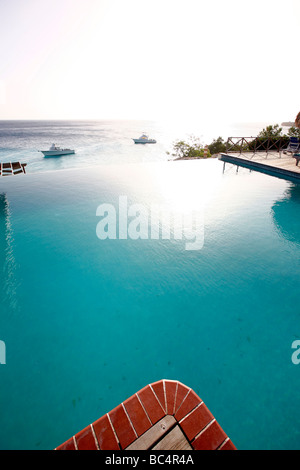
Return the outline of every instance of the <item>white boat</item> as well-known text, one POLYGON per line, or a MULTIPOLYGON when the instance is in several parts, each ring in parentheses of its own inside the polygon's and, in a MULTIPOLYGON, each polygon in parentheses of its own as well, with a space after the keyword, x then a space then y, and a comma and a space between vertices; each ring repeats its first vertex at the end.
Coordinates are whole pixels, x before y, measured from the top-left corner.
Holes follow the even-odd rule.
POLYGON ((141 144, 152 143, 156 143, 156 140, 152 139, 148 139, 150 138, 145 134, 143 134, 137 139, 133 139, 136 144, 141 144))
POLYGON ((71 149, 65 148, 64 149, 59 147, 54 144, 53 143, 49 149, 50 150, 41 151, 45 157, 49 157, 67 155, 76 153, 75 152, 75 151, 71 149))

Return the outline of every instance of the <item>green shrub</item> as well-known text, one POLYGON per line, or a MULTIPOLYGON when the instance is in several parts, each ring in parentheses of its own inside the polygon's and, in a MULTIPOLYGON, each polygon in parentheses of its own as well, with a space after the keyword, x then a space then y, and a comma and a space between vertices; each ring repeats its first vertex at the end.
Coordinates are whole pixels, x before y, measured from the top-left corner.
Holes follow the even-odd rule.
MULTIPOLYGON (((205 150, 199 139, 191 135, 189 142, 182 140, 178 140, 173 143, 173 153, 171 153, 172 156, 178 158, 204 158, 204 154, 205 150)), ((211 157, 211 153, 208 149, 206 157, 208 158, 211 157)), ((168 151, 167 154, 171 154, 168 151)))
POLYGON ((218 137, 218 138, 213 140, 213 141, 208 147, 209 150, 211 155, 217 154, 222 152, 226 152, 226 143, 225 143, 223 138, 222 137, 218 137))

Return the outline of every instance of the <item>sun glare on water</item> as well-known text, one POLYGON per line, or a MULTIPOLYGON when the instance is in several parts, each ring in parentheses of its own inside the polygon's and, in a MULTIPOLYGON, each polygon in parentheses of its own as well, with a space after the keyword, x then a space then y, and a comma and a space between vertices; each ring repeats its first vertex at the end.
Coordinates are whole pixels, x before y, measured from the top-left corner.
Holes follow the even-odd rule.
POLYGON ((195 211, 199 210, 199 208, 204 209, 210 202, 219 189, 220 181, 222 175, 221 172, 219 178, 209 178, 209 173, 215 171, 214 162, 196 160, 191 162, 174 162, 171 164, 163 165, 157 177, 157 182, 159 186, 162 198, 175 210, 184 212, 195 211), (205 171, 202 169, 205 164, 205 171))

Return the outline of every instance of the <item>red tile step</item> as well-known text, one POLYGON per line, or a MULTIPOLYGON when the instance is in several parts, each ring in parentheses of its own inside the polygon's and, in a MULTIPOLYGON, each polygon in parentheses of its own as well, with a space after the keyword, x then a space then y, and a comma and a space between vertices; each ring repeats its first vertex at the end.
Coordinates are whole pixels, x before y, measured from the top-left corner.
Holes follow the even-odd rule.
POLYGON ((54 449, 57 450, 124 450, 158 423, 162 419, 169 415, 174 417, 176 425, 178 425, 193 450, 236 450, 236 448, 201 399, 192 389, 177 381, 171 380, 161 380, 146 386, 112 410, 54 449))

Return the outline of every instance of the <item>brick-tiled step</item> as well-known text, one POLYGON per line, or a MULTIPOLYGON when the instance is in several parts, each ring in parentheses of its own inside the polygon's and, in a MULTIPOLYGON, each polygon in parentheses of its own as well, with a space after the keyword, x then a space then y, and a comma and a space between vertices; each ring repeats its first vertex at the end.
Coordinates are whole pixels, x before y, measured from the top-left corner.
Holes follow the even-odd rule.
POLYGON ((203 402, 192 389, 177 381, 167 380, 160 380, 145 387, 112 410, 57 447, 56 450, 148 450, 152 449, 177 450, 189 449, 196 450, 237 450, 234 445, 203 402))

